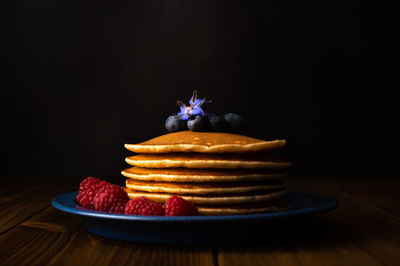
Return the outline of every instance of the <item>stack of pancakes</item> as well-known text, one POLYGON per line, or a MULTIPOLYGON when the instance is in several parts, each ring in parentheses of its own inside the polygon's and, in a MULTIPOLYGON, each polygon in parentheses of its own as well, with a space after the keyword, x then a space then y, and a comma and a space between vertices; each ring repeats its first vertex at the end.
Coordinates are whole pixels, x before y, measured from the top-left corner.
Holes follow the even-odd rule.
POLYGON ((283 140, 266 141, 235 134, 227 133, 182 131, 165 135, 137 144, 125 144, 125 148, 139 154, 125 158, 126 162, 134 167, 122 170, 122 175, 127 177, 125 189, 130 198, 145 196, 155 201, 163 203, 171 196, 178 195, 190 201, 198 207, 200 215, 222 215, 255 213, 286 210, 289 206, 285 197, 286 189, 281 178, 285 176, 291 163, 279 159, 272 155, 287 143, 283 140))

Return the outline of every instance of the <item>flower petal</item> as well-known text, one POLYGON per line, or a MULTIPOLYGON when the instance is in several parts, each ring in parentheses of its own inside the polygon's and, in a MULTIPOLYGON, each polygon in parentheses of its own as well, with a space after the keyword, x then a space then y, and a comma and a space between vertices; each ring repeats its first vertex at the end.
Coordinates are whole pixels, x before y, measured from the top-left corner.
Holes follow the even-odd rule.
POLYGON ((180 112, 177 114, 179 115, 183 113, 186 113, 186 108, 182 106, 180 106, 180 112))
POLYGON ((202 99, 198 99, 193 103, 194 107, 198 107, 202 102, 202 99))
POLYGON ((189 116, 185 113, 185 115, 184 113, 180 119, 183 120, 188 120, 189 116))
POLYGON ((191 115, 195 116, 199 115, 204 116, 204 112, 201 107, 196 107, 191 110, 191 115))

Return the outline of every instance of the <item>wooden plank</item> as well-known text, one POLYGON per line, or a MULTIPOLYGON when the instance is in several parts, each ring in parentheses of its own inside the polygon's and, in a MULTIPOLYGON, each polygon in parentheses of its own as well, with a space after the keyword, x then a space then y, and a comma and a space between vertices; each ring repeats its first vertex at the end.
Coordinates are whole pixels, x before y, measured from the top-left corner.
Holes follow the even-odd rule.
POLYGON ((378 178, 373 179, 353 179, 349 182, 345 180, 341 179, 332 180, 330 183, 334 189, 335 189, 345 197, 350 198, 365 207, 381 213, 390 219, 400 224, 400 194, 399 190, 400 184, 400 180, 393 178, 378 178))
MULTIPOLYGON (((341 203, 340 208, 331 213, 318 216, 311 221, 274 225, 268 238, 261 244, 222 245, 218 246, 217 265, 315 265, 400 265, 400 228, 395 215, 389 216, 380 210, 387 212, 396 207, 389 204, 384 208, 378 204, 390 201, 394 194, 395 188, 385 194, 385 183, 391 187, 397 185, 391 181, 377 180, 378 184, 368 181, 364 185, 360 185, 360 180, 289 179, 289 186, 298 190, 328 195, 339 199, 341 203), (371 190, 373 200, 367 198, 369 191, 366 187, 379 187, 371 190)), ((212 247, 202 246, 175 246, 139 244, 106 239, 89 234, 78 217, 61 212, 49 206, 51 196, 37 196, 35 191, 27 192, 26 197, 15 197, 12 201, 20 212, 32 206, 26 200, 30 198, 34 202, 41 202, 47 197, 49 203, 36 212, 26 211, 31 214, 19 220, 20 225, 12 227, 0 236, 0 261, 5 264, 31 264, 35 265, 48 264, 72 265, 77 264, 111 264, 160 265, 214 265, 212 247), (24 208, 18 208, 21 203, 24 208)), ((75 190, 67 187, 69 182, 64 181, 59 184, 49 184, 55 194, 75 190), (57 188, 62 190, 57 192, 57 188)), ((69 183, 72 187, 76 187, 79 181, 69 183)), ((391 204, 397 203, 395 198, 391 204)))
POLYGON ((22 226, 35 228, 44 230, 57 232, 64 233, 85 233, 86 231, 85 227, 82 220, 79 216, 74 215, 64 212, 58 210, 53 207, 48 207, 48 208, 32 217, 21 223, 22 226))
POLYGON ((0 236, 0 259, 7 264, 18 264, 40 265, 44 264, 67 265, 119 264, 152 265, 214 265, 212 249, 206 246, 160 245, 139 244, 102 238, 91 234, 87 232, 82 221, 79 217, 59 211, 52 207, 49 207, 43 211, 31 217, 13 229, 0 236))
POLYGON ((273 233, 263 244, 232 246, 218 246, 218 265, 277 265, 281 264, 288 265, 378 265, 382 264, 391 265, 400 265, 400 229, 398 225, 389 220, 384 216, 360 205, 351 199, 340 194, 335 188, 331 188, 328 180, 323 181, 316 179, 289 179, 288 183, 290 187, 300 191, 306 191, 336 197, 342 202, 340 208, 331 213, 322 215, 302 224, 292 224, 274 225, 275 236, 273 233))
MULTIPOLYGON (((56 179, 46 182, 37 181, 35 185, 29 186, 21 185, 16 191, 15 187, 9 186, 12 188, 6 189, 6 192, 0 203, 0 217, 2 217, 0 221, 0 234, 6 231, 20 223, 32 215, 45 209, 50 206, 52 197, 60 193, 76 190, 77 185, 80 181, 70 180, 60 180, 56 179)), ((21 184, 25 183, 20 180, 21 184)))
POLYGON ((85 232, 68 233, 58 232, 51 226, 51 231, 27 226, 19 226, 0 236, 0 260, 6 265, 10 264, 17 265, 41 265, 45 264, 58 265, 159 265, 214 265, 211 248, 204 246, 184 246, 162 245, 152 245, 140 244, 101 238, 85 232))
POLYGON ((220 266, 230 265, 234 266, 235 265, 381 265, 381 264, 354 245, 343 245, 339 247, 333 247, 329 245, 323 246, 293 246, 286 244, 285 246, 270 244, 269 245, 241 246, 219 247, 218 262, 220 266))
MULTIPOLYGON (((387 215, 380 212, 375 207, 371 207, 370 203, 366 203, 357 199, 357 195, 366 188, 364 184, 367 184, 373 188, 384 187, 390 184, 394 180, 386 180, 376 179, 371 182, 367 180, 351 179, 338 179, 326 180, 323 179, 319 180, 311 180, 318 192, 323 190, 325 194, 332 197, 338 198, 341 203, 340 208, 333 212, 319 217, 320 222, 333 222, 341 225, 346 237, 366 252, 384 264, 389 265, 400 265, 400 227, 398 222, 392 219, 388 219, 387 215), (344 193, 338 188, 337 184, 346 184, 346 187, 351 188, 354 193, 344 193)), ((380 190, 381 193, 376 195, 378 197, 387 198, 388 194, 384 190, 380 190)), ((308 182, 300 182, 305 191, 308 182)), ((300 187, 299 182, 296 186, 300 187)))

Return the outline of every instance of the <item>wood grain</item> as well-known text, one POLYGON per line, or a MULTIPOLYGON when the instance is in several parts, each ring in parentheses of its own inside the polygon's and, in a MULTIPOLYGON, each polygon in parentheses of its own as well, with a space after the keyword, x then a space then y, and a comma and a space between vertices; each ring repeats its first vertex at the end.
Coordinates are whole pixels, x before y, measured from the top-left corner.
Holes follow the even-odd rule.
POLYGON ((58 210, 53 207, 49 207, 44 210, 21 223, 21 225, 25 227, 29 227, 46 230, 46 231, 50 231, 64 233, 72 233, 70 232, 76 233, 78 232, 83 234, 86 230, 83 223, 81 218, 77 216, 68 214, 69 213, 62 212, 58 210))
MULTIPOLYGON (((321 220, 320 224, 328 221, 340 224, 345 230, 343 235, 349 239, 367 253, 378 260, 382 263, 388 265, 400 265, 400 230, 399 223, 386 213, 377 210, 377 206, 371 201, 361 201, 358 196, 360 194, 368 195, 365 184, 374 191, 378 191, 382 184, 400 185, 399 180, 389 179, 376 179, 372 184, 367 180, 351 179, 353 180, 339 179, 328 181, 321 180, 313 182, 314 186, 325 194, 337 198, 341 203, 341 207, 334 212, 316 218, 321 220), (343 191, 344 187, 355 189, 352 193, 343 191)), ((396 198, 393 194, 385 193, 385 190, 381 190, 381 198, 396 205, 396 198)), ((306 189, 302 183, 304 191, 306 189)))
MULTIPOLYGON (((247 263, 251 265, 373 265, 400 265, 400 229, 397 223, 387 219, 387 217, 378 212, 371 211, 370 206, 364 206, 348 197, 350 194, 343 195, 337 188, 339 183, 332 186, 326 181, 297 179, 299 180, 289 180, 289 184, 293 189, 328 195, 339 199, 341 203, 340 208, 328 214, 322 215, 302 224, 287 224, 283 226, 278 225, 275 229, 275 233, 262 244, 247 246, 218 246, 218 259, 219 265, 243 265, 247 263)), ((352 187, 349 180, 334 182, 346 182, 347 186, 352 187)))
POLYGON ((57 179, 55 180, 46 180, 39 182, 33 182, 32 180, 20 181, 18 185, 13 185, 2 188, 3 192, 0 202, 0 234, 6 231, 20 223, 32 215, 41 211, 50 206, 52 197, 62 192, 75 190, 79 182, 72 183, 57 179))
POLYGON ((46 264, 57 265, 112 265, 110 264, 120 265, 214 265, 211 249, 205 246, 170 246, 138 244, 101 238, 90 234, 86 232, 81 232, 67 233, 54 231, 53 228, 49 231, 32 227, 20 226, 13 229, 0 237, 0 257, 5 265, 26 265, 42 265, 46 264))
POLYGON ((0 255, 5 265, 42 265, 46 264, 57 265, 107 265, 115 263, 121 265, 214 265, 212 250, 207 246, 151 245, 112 240, 94 236, 87 232, 80 218, 57 210, 52 207, 48 207, 42 211, 25 220, 19 225, 0 236, 0 255))
POLYGON ((400 181, 396 179, 387 178, 378 180, 374 179, 354 179, 350 182, 346 182, 338 180, 333 180, 329 183, 334 189, 344 197, 346 197, 371 210, 379 212, 384 215, 389 219, 396 221, 400 224, 400 181))
POLYGON ((46 182, 26 182, 20 188, 0 186, 0 218, 0 264, 9 265, 105 265, 109 264, 136 265, 400 265, 400 243, 399 198, 396 193, 400 183, 397 179, 377 179, 373 180, 353 179, 325 179, 292 178, 287 181, 291 189, 321 194, 337 198, 341 204, 335 211, 306 220, 291 220, 287 222, 267 223, 263 232, 265 239, 257 243, 246 243, 226 245, 157 245, 133 243, 107 239, 95 236, 87 232, 80 218, 57 210, 50 206, 51 197, 56 193, 74 191, 80 180, 46 180, 46 182))

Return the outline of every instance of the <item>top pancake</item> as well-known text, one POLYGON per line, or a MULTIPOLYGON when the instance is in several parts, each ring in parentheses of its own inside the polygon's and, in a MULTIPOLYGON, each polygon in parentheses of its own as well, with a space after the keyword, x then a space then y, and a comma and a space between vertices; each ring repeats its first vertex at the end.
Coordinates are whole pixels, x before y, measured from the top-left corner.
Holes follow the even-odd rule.
POLYGON ((203 132, 181 131, 179 132, 171 133, 160 136, 138 144, 125 144, 125 148, 136 153, 161 153, 184 152, 215 153, 246 153, 272 150, 281 148, 286 144, 286 140, 275 140, 269 141, 261 140, 237 134, 216 132, 203 132))

